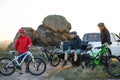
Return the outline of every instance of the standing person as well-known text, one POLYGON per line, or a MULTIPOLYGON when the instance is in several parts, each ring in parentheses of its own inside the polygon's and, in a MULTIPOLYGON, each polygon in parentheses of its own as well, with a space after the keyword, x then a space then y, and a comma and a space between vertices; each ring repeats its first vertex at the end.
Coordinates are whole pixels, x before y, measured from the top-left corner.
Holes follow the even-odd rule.
POLYGON ((64 59, 65 59, 63 64, 62 67, 66 66, 67 64, 68 54, 74 53, 74 62, 73 66, 76 66, 78 57, 77 54, 79 54, 81 50, 80 47, 81 49, 81 40, 77 34, 77 33, 78 32, 74 31, 70 33, 70 37, 71 39, 70 44, 71 42, 70 47, 70 49, 65 52, 65 54, 64 59))
POLYGON ((102 23, 98 23, 98 25, 97 25, 100 31, 101 39, 101 44, 104 45, 102 44, 107 43, 109 46, 111 44, 110 35, 110 34, 108 30, 105 26, 104 23, 100 22, 102 23))
MULTIPOLYGON (((32 46, 32 44, 31 39, 27 36, 26 35, 25 30, 21 29, 18 31, 18 34, 19 36, 15 43, 14 49, 20 54, 18 55, 20 55, 26 52, 27 50, 28 52, 28 48, 32 46)), ((28 60, 29 56, 26 56, 28 57, 24 60, 26 67, 26 74, 28 72, 27 65, 28 60)), ((19 63, 25 55, 24 55, 18 59, 19 63)), ((20 74, 24 73, 22 71, 22 66, 21 64, 20 70, 20 74)))
MULTIPOLYGON (((112 44, 110 39, 110 34, 107 28, 105 27, 104 23, 101 22, 101 23, 100 23, 97 25, 100 31, 100 34, 101 34, 101 43, 102 45, 107 45, 107 50, 110 44, 111 45, 112 44)), ((106 54, 103 54, 103 62, 105 62, 107 58, 106 58, 106 54), (104 60, 105 60, 105 61, 104 60)), ((108 55, 111 55, 108 49, 108 55)), ((107 63, 108 66, 108 63, 107 63)))

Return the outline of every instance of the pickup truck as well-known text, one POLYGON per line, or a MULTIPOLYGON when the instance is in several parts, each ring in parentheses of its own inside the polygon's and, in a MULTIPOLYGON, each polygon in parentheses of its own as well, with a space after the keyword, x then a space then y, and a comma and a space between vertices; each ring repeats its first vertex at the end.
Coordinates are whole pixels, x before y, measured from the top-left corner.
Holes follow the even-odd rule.
MULTIPOLYGON (((113 33, 110 33, 110 36, 112 44, 110 46, 109 50, 112 55, 115 55, 120 57, 120 38, 117 34, 113 33)), ((83 39, 81 40, 86 41, 88 41, 88 44, 92 44, 93 46, 93 50, 95 46, 96 47, 101 46, 101 42, 100 33, 87 33, 83 35, 83 39)))

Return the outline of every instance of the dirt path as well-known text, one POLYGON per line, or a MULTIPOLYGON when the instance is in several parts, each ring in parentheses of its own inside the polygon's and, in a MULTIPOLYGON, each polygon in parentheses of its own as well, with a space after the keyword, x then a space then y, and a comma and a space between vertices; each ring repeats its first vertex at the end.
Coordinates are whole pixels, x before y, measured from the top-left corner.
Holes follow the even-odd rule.
POLYGON ((55 76, 50 74, 54 71, 57 71, 58 72, 71 67, 70 65, 65 67, 61 67, 61 65, 57 66, 58 67, 53 67, 49 64, 48 63, 45 73, 41 74, 43 75, 37 76, 32 75, 29 73, 25 73, 25 66, 23 66, 23 74, 19 74, 19 70, 17 68, 16 70, 12 75, 8 76, 6 76, 0 75, 0 80, 65 80, 61 78, 59 78, 53 77, 55 76))
POLYGON ((37 76, 32 75, 29 73, 25 73, 25 69, 24 67, 23 74, 19 74, 19 70, 16 69, 15 73, 11 74, 13 75, 7 76, 0 75, 0 80, 49 80, 49 76, 50 72, 53 68, 52 66, 48 65, 46 70, 45 73, 41 74, 43 75, 37 76))

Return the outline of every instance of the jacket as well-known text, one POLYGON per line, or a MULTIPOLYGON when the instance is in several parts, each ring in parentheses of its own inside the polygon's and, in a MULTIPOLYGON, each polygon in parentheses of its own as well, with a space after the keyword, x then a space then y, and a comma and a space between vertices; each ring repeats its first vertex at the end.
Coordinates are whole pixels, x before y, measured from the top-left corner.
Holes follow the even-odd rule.
POLYGON ((105 28, 102 32, 101 30, 101 44, 103 44, 107 42, 109 44, 111 44, 110 35, 109 31, 105 28))
POLYGON ((20 37, 16 40, 14 48, 17 52, 18 51, 19 54, 23 54, 24 52, 28 51, 28 46, 32 46, 32 42, 30 38, 27 36, 23 36, 21 37, 20 37))
POLYGON ((81 47, 81 38, 80 40, 79 36, 74 37, 76 38, 71 39, 70 48, 70 49, 74 49, 74 50, 82 48, 81 47))

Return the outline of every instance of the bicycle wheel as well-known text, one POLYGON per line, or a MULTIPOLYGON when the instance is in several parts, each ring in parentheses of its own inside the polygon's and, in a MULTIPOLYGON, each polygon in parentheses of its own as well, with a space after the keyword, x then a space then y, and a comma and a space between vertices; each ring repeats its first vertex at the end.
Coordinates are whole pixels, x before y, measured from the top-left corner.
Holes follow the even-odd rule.
POLYGON ((46 55, 44 54, 46 53, 42 53, 39 55, 41 59, 42 58, 47 64, 49 61, 46 55))
POLYGON ((58 65, 59 65, 59 64, 61 60, 61 58, 59 58, 59 54, 55 53, 52 55, 51 56, 51 65, 55 67, 58 65))
POLYGON ((40 58, 34 58, 34 61, 32 61, 32 58, 28 63, 28 68, 29 72, 33 75, 37 75, 35 76, 40 75, 44 73, 46 69, 46 65, 45 61, 44 61, 40 58))
POLYGON ((105 65, 107 71, 110 75, 118 77, 116 76, 120 76, 120 59, 117 57, 113 55, 109 56, 109 57, 106 62, 105 65))
POLYGON ((12 60, 8 58, 1 58, 0 61, 0 73, 3 75, 7 76, 12 74, 12 72, 13 74, 15 70, 15 66, 14 62, 9 62, 12 60))
POLYGON ((80 64, 83 69, 85 68, 92 69, 93 71, 94 67, 95 63, 94 65, 94 60, 90 55, 86 54, 82 54, 84 55, 80 55, 80 64))

